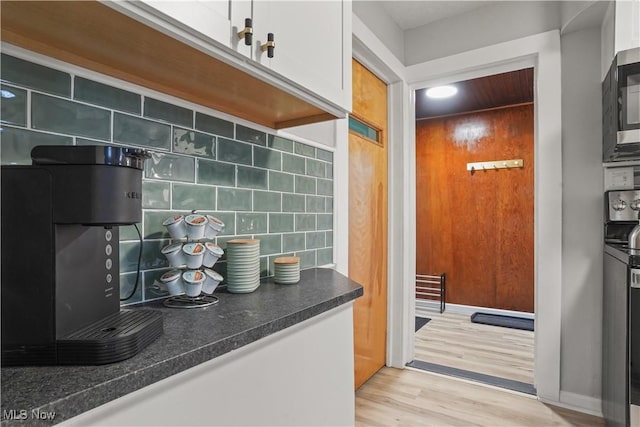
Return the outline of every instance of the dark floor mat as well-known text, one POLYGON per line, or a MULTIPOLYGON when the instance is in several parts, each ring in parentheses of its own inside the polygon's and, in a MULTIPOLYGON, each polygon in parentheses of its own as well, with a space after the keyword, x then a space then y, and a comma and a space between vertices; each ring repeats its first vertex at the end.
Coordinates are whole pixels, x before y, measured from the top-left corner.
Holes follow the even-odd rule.
POLYGON ((416 332, 431 320, 430 318, 417 317, 416 315, 415 320, 415 332, 416 332))
POLYGON ((534 331, 534 320, 525 318, 492 314, 482 313, 477 312, 471 315, 471 322, 476 323, 510 328, 523 330, 534 331))

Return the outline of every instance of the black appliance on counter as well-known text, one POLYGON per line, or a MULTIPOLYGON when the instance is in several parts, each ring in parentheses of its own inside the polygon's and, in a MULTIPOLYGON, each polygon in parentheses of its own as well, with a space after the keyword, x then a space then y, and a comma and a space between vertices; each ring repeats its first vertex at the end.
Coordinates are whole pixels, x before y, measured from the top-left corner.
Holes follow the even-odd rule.
POLYGON ((603 130, 603 158, 604 162, 640 159, 640 47, 619 52, 616 56, 602 84, 603 130))
POLYGON ((18 166, 1 166, 1 263, 1 345, 3 366, 107 364, 132 357, 163 333, 161 312, 145 309, 121 310, 119 272, 119 226, 141 222, 141 200, 142 170, 147 153, 140 149, 104 146, 37 146, 31 151, 32 165, 18 166))
POLYGON ((640 250, 630 249, 629 237, 638 222, 640 210, 640 190, 608 191, 605 195, 605 242, 604 257, 602 363, 602 409, 607 426, 640 426, 640 346, 640 250))

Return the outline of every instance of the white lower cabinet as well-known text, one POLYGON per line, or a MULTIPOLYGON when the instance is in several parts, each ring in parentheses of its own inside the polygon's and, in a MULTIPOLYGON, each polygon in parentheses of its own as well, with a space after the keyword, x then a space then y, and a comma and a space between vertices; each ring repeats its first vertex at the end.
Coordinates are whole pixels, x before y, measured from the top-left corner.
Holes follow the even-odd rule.
POLYGON ((353 303, 348 303, 231 352, 117 399, 66 421, 62 425, 156 426, 177 425, 235 426, 258 425, 276 425, 281 426, 354 425, 355 411, 353 349, 353 303))

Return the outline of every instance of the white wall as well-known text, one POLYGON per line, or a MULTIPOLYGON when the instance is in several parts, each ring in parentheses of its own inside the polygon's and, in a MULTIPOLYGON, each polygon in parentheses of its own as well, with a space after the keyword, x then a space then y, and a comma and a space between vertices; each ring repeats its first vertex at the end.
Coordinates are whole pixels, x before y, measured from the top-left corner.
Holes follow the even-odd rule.
POLYGON ((599 408, 597 400, 600 396, 601 372, 602 283, 603 199, 600 63, 600 27, 581 30, 563 35, 561 39, 562 59, 562 171, 563 191, 562 210, 563 214, 562 289, 561 399, 577 405, 599 408), (595 398, 585 400, 584 396, 595 398))
POLYGON ((405 32, 405 47, 404 62, 407 66, 450 55, 519 38, 526 36, 560 28, 560 13, 558 3, 551 1, 500 1, 487 6, 473 10, 464 14, 440 20, 405 32))
POLYGON ((615 34, 614 25, 615 5, 612 1, 606 11, 601 27, 601 38, 600 42, 601 50, 601 82, 605 78, 614 57, 614 32, 615 34))
POLYGON ((377 1, 359 1, 355 0, 352 4, 354 14, 360 19, 393 54, 400 62, 404 63, 404 35, 402 30, 387 14, 383 7, 377 1))

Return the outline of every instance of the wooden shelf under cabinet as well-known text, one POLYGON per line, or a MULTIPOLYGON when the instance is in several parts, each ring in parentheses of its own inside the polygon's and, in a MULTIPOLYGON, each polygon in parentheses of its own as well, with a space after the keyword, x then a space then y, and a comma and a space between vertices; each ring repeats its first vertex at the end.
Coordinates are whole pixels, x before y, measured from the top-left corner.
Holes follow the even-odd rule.
POLYGON ((283 128, 334 119, 335 116, 291 94, 264 81, 137 21, 96 1, 4 1, 0 2, 2 41, 94 71, 124 80, 275 129, 283 128))

